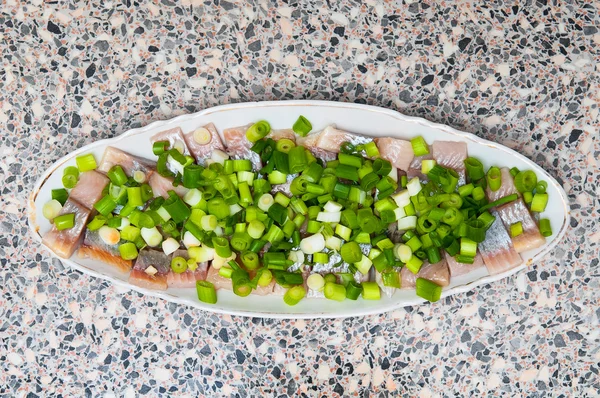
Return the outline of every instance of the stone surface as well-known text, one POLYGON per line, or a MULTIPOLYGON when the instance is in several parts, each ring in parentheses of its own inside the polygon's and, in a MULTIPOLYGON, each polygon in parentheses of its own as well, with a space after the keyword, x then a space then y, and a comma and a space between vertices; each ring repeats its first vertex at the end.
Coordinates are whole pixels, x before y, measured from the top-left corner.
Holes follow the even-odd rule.
POLYGON ((513 396, 596 396, 600 389, 599 274, 600 229, 598 224, 600 61, 598 3, 531 1, 520 7, 513 2, 357 1, 250 2, 236 1, 163 1, 45 2, 2 2, 0 17, 0 174, 2 178, 0 201, 0 393, 9 396, 284 396, 513 396), (465 130, 509 146, 540 164, 565 185, 572 208, 572 227, 556 249, 527 272, 430 305, 408 308, 378 316, 340 320, 284 321, 219 316, 126 291, 62 266, 28 236, 25 208, 28 195, 37 178, 58 158, 95 140, 116 136, 131 128, 224 103, 303 98, 348 101, 383 106, 465 130))

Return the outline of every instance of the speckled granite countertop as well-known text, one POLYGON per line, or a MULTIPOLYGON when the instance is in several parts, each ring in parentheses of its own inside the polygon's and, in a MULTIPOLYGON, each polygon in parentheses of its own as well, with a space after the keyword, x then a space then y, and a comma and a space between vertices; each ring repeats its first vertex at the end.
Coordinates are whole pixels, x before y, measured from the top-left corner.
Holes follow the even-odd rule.
POLYGON ((0 254, 0 395, 5 396, 309 396, 563 396, 594 397, 600 389, 599 229, 598 218, 600 77, 598 71, 600 40, 598 3, 583 1, 578 5, 546 5, 546 1, 508 2, 457 2, 424 2, 336 1, 270 2, 164 0, 150 4, 129 1, 55 2, 9 0, 0 5, 0 168, 2 176, 0 254), (25 202, 33 183, 54 160, 97 139, 112 137, 134 127, 219 104, 244 101, 306 98, 352 101, 388 107, 459 128, 506 145, 535 160, 565 185, 572 208, 572 223, 565 240, 546 260, 511 278, 436 303, 369 317, 340 320, 284 321, 218 316, 118 289, 110 284, 64 267, 31 241, 26 228, 25 202))

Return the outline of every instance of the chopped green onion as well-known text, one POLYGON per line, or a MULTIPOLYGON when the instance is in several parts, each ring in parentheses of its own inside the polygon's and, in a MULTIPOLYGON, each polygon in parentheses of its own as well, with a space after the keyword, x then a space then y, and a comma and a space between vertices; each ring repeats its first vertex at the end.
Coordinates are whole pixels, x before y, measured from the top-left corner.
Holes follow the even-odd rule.
POLYGON ((373 165, 373 172, 378 175, 382 176, 386 176, 390 174, 392 167, 391 163, 387 160, 380 158, 378 158, 374 160, 373 165))
POLYGON ((244 265, 248 270, 252 270, 257 269, 260 265, 259 258, 258 254, 250 251, 245 251, 243 252, 242 252, 240 257, 244 265))
POLYGON ((362 257, 362 253, 359 245, 355 242, 351 241, 346 243, 342 246, 340 254, 341 254, 342 259, 346 262, 351 264, 360 261, 362 257))
POLYGON ((462 237, 460 241, 460 255, 475 257, 477 249, 477 242, 474 241, 465 237, 462 237))
MULTIPOLYGON (((513 194, 501 198, 484 206, 479 209, 479 212, 483 212, 491 208, 505 204, 513 201, 518 199, 518 194, 513 194)), ((547 200, 547 194, 543 194, 546 195, 546 202, 547 200)), ((534 200, 535 202, 535 198, 534 196, 534 200)), ((545 204, 544 207, 545 209, 545 204)))
POLYGON ((480 186, 478 186, 474 188, 472 192, 472 197, 477 201, 481 200, 485 198, 485 193, 484 189, 480 186))
POLYGON ((363 290, 361 284, 359 284, 352 280, 347 283, 346 288, 346 298, 350 299, 351 300, 355 300, 359 297, 363 290))
POLYGON ((333 195, 338 198, 343 199, 347 199, 349 195, 350 191, 350 186, 342 183, 336 183, 333 190, 333 195))
POLYGON ((553 232, 551 226, 550 221, 551 220, 543 218, 545 219, 540 219, 539 224, 540 234, 541 232, 542 236, 547 237, 552 236, 553 232))
POLYGON ((381 273, 381 275, 382 281, 385 287, 386 286, 387 287, 400 288, 400 280, 398 272, 394 271, 389 271, 381 273))
POLYGON ((187 261, 186 259, 180 256, 176 256, 178 257, 174 257, 171 261, 171 270, 175 273, 179 274, 184 272, 188 269, 187 261))
POLYGON ((423 264, 423 261, 416 256, 414 254, 405 264, 408 269, 414 274, 417 274, 423 264))
POLYGON ((56 229, 60 231, 67 229, 73 228, 75 224, 75 214, 73 213, 67 213, 69 214, 64 214, 57 216, 53 219, 56 229))
POLYGON ((352 166, 341 164, 335 168, 335 176, 339 178, 341 178, 353 181, 357 181, 359 180, 358 173, 358 168, 352 166))
POLYGON ((535 173, 530 170, 522 171, 517 174, 514 178, 514 183, 517 190, 521 193, 528 191, 532 191, 536 187, 537 181, 537 177, 535 173))
POLYGON ((65 188, 62 188, 58 189, 53 189, 51 192, 51 196, 53 200, 57 200, 63 207, 68 197, 68 192, 65 188))
POLYGON ((263 138, 268 135, 271 130, 270 124, 266 121, 263 120, 256 123, 249 127, 246 133, 246 138, 251 142, 255 142, 263 138))
POLYGON ((175 194, 173 194, 164 202, 163 206, 172 218, 175 223, 179 223, 187 219, 191 215, 191 211, 189 207, 184 203, 182 199, 175 194))
POLYGON ((251 236, 246 232, 236 232, 231 236, 230 241, 231 247, 235 250, 240 252, 243 251, 248 250, 253 240, 251 236))
POLYGON ((548 185, 546 181, 539 181, 537 185, 536 186, 536 193, 541 194, 542 194, 546 193, 547 187, 548 185))
POLYGON ((483 222, 484 224, 484 228, 487 230, 492 225, 496 218, 488 211, 484 211, 477 219, 483 222))
POLYGON ((472 183, 468 183, 470 184, 463 185, 459 187, 458 188, 458 193, 461 197, 465 197, 471 195, 475 187, 474 186, 472 183))
POLYGON ((111 182, 117 186, 121 186, 127 182, 127 177, 125 173, 120 165, 115 165, 108 171, 107 175, 111 181, 111 182))
POLYGON ((523 199, 526 204, 530 204, 532 202, 533 198, 533 193, 528 191, 523 193, 523 199))
POLYGON ((93 154, 85 154, 87 155, 83 155, 76 157, 76 160, 77 166, 80 172, 83 172, 93 170, 97 168, 97 164, 93 154))
POLYGON ((269 269, 265 268, 260 268, 256 275, 257 277, 257 285, 263 287, 265 287, 269 285, 272 281, 273 276, 271 271, 269 269))
POLYGON ((121 256, 124 260, 132 260, 136 259, 138 255, 138 251, 136 246, 134 243, 128 242, 123 244, 122 243, 119 247, 119 251, 121 256))
POLYGON ((362 285, 362 295, 363 299, 368 300, 380 300, 381 296, 380 295, 380 289, 377 283, 375 282, 363 282, 362 285))
POLYGON ((375 142, 372 141, 365 144, 364 149, 367 156, 367 157, 374 158, 380 155, 380 153, 375 142))
POLYGON ((435 264, 441 261, 441 255, 439 249, 436 247, 430 247, 425 250, 427 254, 428 260, 431 264, 435 264))
POLYGON ((442 291, 442 287, 428 280, 421 278, 417 278, 416 283, 416 294, 421 297, 431 302, 435 302, 439 300, 441 296, 442 291))
POLYGON ((344 301, 346 297, 346 288, 342 285, 336 283, 330 282, 326 282, 323 291, 324 295, 327 299, 339 301, 344 301))
POLYGON ((489 169, 487 173, 487 179, 488 187, 489 187, 491 191, 496 191, 501 188, 502 182, 502 176, 501 172, 499 168, 494 166, 489 169))
MULTIPOLYGON (((141 230, 134 226, 131 225, 127 226, 121 230, 121 238, 128 241, 133 242, 137 240, 141 235, 141 230)), ((89 229, 89 224, 88 227, 89 229)))
POLYGON ((214 286, 211 282, 201 280, 196 282, 196 287, 198 299, 203 302, 211 304, 216 304, 217 300, 216 290, 214 286))
POLYGON ((472 181, 477 181, 485 176, 484 169, 482 163, 477 159, 472 157, 468 157, 464 162, 468 177, 472 181))
POLYGON ((411 138, 411 143, 413 151, 415 156, 423 156, 429 154, 429 148, 425 140, 422 136, 419 136, 412 139, 411 138))
POLYGON ((308 165, 308 162, 305 148, 301 146, 297 146, 290 149, 288 153, 289 172, 292 174, 300 173, 306 170, 308 165))
POLYGON ((287 174, 281 172, 277 170, 274 170, 274 171, 268 174, 268 182, 271 184, 282 184, 286 183, 287 179, 287 174))
POLYGON ((232 254, 231 248, 229 242, 226 238, 222 237, 216 237, 216 236, 212 238, 212 242, 215 252, 219 257, 224 258, 229 258, 232 254))
POLYGON ((224 219, 230 215, 230 207, 225 203, 224 199, 220 198, 213 198, 207 202, 207 212, 215 216, 219 220, 224 219))
POLYGON ((531 211, 536 212, 543 212, 545 209, 547 205, 548 199, 548 194, 546 193, 536 193, 533 197, 533 199, 531 203, 531 211))
POLYGON ((143 202, 141 196, 141 188, 139 187, 128 187, 127 190, 128 203, 132 206, 138 207, 143 205, 143 202))
POLYGON ((520 222, 518 222, 511 224, 510 229, 510 231, 511 237, 515 237, 520 235, 523 234, 523 229, 522 222, 518 221, 520 222))
POLYGON ((299 116, 295 123, 294 123, 292 128, 295 133, 303 137, 305 137, 312 129, 312 125, 308 119, 307 120, 303 115, 299 116))
POLYGON ((108 195, 106 195, 97 202, 94 204, 94 208, 101 214, 105 216, 107 216, 117 207, 117 203, 108 195))
POLYGON ((76 175, 72 174, 64 174, 62 178, 62 183, 65 188, 70 189, 74 188, 76 185, 78 181, 78 177, 76 175))
POLYGON ((306 291, 304 287, 300 285, 301 286, 294 286, 288 289, 286 293, 284 295, 284 302, 288 305, 293 306, 297 304, 305 297, 306 293, 306 291))

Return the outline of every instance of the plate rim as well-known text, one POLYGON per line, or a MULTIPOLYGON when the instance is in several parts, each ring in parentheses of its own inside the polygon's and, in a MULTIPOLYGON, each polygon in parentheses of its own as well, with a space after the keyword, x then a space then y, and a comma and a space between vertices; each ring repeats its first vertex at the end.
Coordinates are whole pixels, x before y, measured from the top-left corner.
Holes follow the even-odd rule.
POLYGON ((29 230, 34 239, 60 261, 83 273, 109 281, 118 286, 146 295, 159 298, 179 304, 184 304, 199 309, 214 313, 238 316, 256 317, 278 319, 334 319, 381 314, 409 306, 419 305, 427 301, 418 297, 384 306, 364 309, 350 313, 344 312, 337 314, 318 312, 289 313, 237 310, 223 308, 177 296, 164 292, 141 288, 83 266, 72 260, 62 258, 43 243, 36 220, 36 211, 35 200, 49 177, 65 163, 81 153, 102 145, 109 145, 131 136, 144 133, 155 128, 179 125, 184 121, 217 113, 233 111, 237 109, 257 107, 286 107, 303 106, 334 107, 350 109, 360 109, 385 114, 402 122, 417 124, 470 140, 476 143, 507 152, 532 166, 543 170, 549 181, 560 193, 564 216, 561 227, 555 238, 533 257, 519 266, 496 275, 489 275, 443 291, 441 298, 468 292, 479 286, 499 281, 520 272, 533 263, 541 260, 562 241, 570 224, 571 217, 567 194, 564 189, 553 176, 530 159, 510 148, 480 137, 474 134, 456 129, 450 126, 430 121, 421 117, 409 116, 394 110, 371 105, 333 101, 311 100, 289 100, 285 101, 267 101, 235 103, 215 106, 193 113, 180 115, 170 119, 154 121, 144 126, 128 130, 117 136, 92 142, 58 159, 39 177, 28 196, 27 211, 27 222, 29 230))

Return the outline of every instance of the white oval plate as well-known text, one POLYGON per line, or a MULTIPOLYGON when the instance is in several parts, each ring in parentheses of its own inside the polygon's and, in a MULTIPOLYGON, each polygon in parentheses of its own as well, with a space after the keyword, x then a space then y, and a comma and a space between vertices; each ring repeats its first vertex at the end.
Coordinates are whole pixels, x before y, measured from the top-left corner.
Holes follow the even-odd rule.
MULTIPOLYGON (((421 134, 429 144, 436 140, 467 141, 469 154, 482 160, 486 168, 493 165, 535 170, 538 176, 548 182, 549 204, 542 216, 550 219, 554 235, 548 238, 545 246, 521 254, 524 260, 522 265, 501 274, 490 276, 484 267, 463 276, 452 278, 451 284, 443 292, 443 297, 468 291, 478 286, 496 281, 518 272, 539 260, 562 240, 568 226, 570 216, 565 192, 555 179, 535 163, 514 151, 501 145, 480 138, 472 134, 458 131, 450 127, 430 122, 420 118, 409 117, 391 110, 357 104, 320 101, 285 101, 236 104, 215 107, 193 114, 180 116, 171 120, 155 122, 145 127, 131 130, 115 138, 95 142, 60 159, 39 179, 30 196, 28 210, 29 226, 34 237, 41 243, 41 236, 50 229, 50 224, 42 215, 43 204, 51 198, 51 189, 61 187, 61 178, 64 167, 75 165, 75 156, 91 152, 100 160, 106 146, 110 145, 140 156, 153 159, 150 137, 155 133, 174 127, 181 127, 185 133, 212 121, 220 132, 225 128, 243 125, 263 119, 268 120, 274 128, 290 128, 300 114, 311 120, 315 132, 330 124, 336 124, 339 128, 353 132, 376 137, 411 138, 421 134)), ((169 289, 164 292, 153 291, 130 285, 127 281, 127 276, 109 265, 95 260, 79 259, 76 254, 70 259, 59 260, 82 272, 111 281, 116 284, 152 296, 214 312, 236 315, 277 318, 327 318, 357 316, 380 313, 405 306, 419 304, 425 302, 411 290, 399 290, 390 298, 382 296, 381 301, 349 300, 340 303, 324 299, 304 299, 295 307, 285 305, 281 296, 251 296, 241 298, 228 291, 218 291, 218 304, 210 305, 198 301, 195 289, 169 289)))

